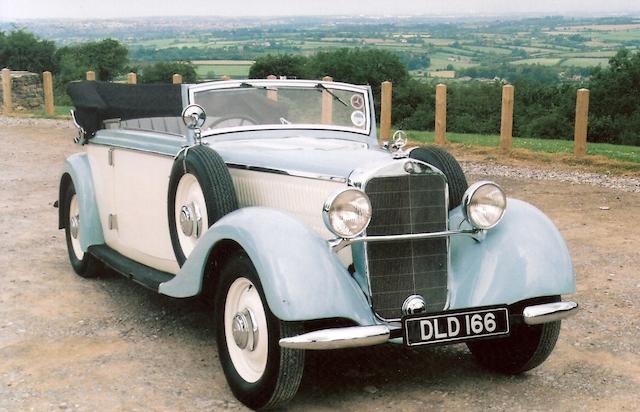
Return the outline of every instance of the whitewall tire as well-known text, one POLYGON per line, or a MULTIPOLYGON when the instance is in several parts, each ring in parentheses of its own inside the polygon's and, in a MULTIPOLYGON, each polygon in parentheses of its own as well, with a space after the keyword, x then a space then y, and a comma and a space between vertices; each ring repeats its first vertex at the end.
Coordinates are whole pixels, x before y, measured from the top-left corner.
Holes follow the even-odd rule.
POLYGON ((216 333, 219 356, 228 383, 235 396, 248 407, 256 409, 274 408, 293 398, 300 384, 304 368, 304 351, 298 349, 280 348, 279 339, 302 333, 301 325, 277 319, 270 311, 256 270, 247 255, 241 252, 237 252, 226 261, 221 271, 215 299, 216 321, 216 333))

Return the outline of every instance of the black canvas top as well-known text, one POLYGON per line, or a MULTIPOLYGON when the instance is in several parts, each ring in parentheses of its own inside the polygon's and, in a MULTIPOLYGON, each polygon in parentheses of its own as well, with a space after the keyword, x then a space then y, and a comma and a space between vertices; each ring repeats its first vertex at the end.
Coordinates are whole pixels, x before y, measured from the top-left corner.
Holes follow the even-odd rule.
POLYGON ((181 116, 182 109, 181 84, 146 84, 142 85, 134 84, 123 84, 95 81, 70 82, 67 89, 75 107, 75 114, 78 124, 85 129, 88 137, 92 137, 98 129, 103 129, 103 120, 118 118, 122 120, 151 117, 181 116))

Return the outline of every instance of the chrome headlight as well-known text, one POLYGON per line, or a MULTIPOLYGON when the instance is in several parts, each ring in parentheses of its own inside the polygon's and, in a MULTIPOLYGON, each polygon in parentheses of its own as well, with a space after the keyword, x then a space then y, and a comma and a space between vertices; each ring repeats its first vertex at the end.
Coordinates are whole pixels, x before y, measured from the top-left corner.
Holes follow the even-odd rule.
POLYGON ((352 238, 357 236, 363 232, 371 221, 371 204, 368 197, 363 191, 351 188, 346 188, 335 193, 326 200, 323 209, 323 217, 325 224, 330 231, 336 235, 343 238, 352 238))
POLYGON ((499 223, 503 216, 506 208, 506 196, 503 190, 495 183, 487 181, 481 181, 474 184, 468 188, 463 197, 462 202, 464 216, 473 227, 480 229, 490 229, 499 223))

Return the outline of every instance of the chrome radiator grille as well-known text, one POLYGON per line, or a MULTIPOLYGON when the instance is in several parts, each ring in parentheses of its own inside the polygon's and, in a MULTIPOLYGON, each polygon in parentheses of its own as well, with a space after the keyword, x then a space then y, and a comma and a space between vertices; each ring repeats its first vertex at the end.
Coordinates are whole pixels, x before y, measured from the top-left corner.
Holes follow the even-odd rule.
MULTIPOLYGON (((429 311, 438 311, 444 308, 447 296, 448 244, 446 237, 438 239, 408 240, 392 242, 366 243, 367 260, 373 307, 377 314, 385 319, 396 319, 402 316, 401 307, 407 296, 418 294, 424 297, 429 311)), ((381 235, 404 234, 442 231, 447 229, 446 186, 444 178, 439 173, 388 177, 376 177, 367 182, 365 190, 371 201, 373 213, 371 222, 367 229, 367 236, 381 235)))

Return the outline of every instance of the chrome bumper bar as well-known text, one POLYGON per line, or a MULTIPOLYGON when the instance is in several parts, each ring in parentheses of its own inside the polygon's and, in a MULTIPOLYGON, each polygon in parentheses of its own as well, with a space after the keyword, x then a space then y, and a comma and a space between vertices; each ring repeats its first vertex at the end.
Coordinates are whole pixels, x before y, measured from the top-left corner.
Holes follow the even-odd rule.
POLYGON ((281 347, 298 349, 319 350, 323 350, 358 347, 369 346, 385 343, 389 340, 393 326, 383 325, 374 325, 372 326, 361 326, 327 329, 315 331, 296 336, 280 339, 279 343, 281 347))
POLYGON ((416 240, 440 238, 458 235, 468 235, 480 239, 481 239, 485 231, 478 229, 465 229, 463 230, 450 230, 438 232, 433 232, 409 234, 389 235, 363 236, 352 238, 339 238, 330 240, 329 243, 332 248, 336 252, 352 244, 366 242, 370 243, 377 242, 389 242, 403 240, 416 240))
MULTIPOLYGON (((310 332, 295 336, 280 339, 279 343, 281 347, 287 348, 313 350, 326 350, 370 346, 381 344, 389 341, 392 332, 401 329, 400 324, 388 324, 385 325, 360 326, 326 329, 310 332)), ((575 314, 578 309, 578 304, 571 301, 561 301, 552 303, 529 306, 524 309, 523 314, 524 323, 528 325, 535 325, 554 321, 566 318, 575 314)))
POLYGON ((528 325, 535 325, 560 320, 573 315, 578 311, 578 304, 571 301, 563 301, 558 302, 529 306, 523 310, 523 316, 524 322, 528 325))

